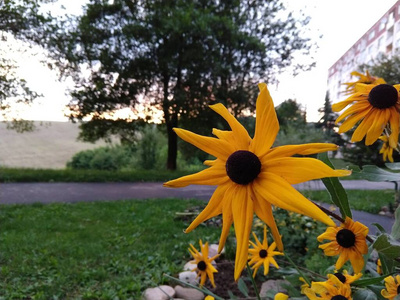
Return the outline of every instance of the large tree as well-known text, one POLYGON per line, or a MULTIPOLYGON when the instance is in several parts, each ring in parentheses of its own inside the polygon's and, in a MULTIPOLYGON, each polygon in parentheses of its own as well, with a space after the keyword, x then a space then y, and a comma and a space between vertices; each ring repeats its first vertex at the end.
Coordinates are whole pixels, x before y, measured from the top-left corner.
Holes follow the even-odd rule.
MULTIPOLYGON (((18 75, 18 62, 8 54, 21 49, 33 46, 40 46, 47 31, 46 26, 51 23, 51 19, 41 8, 42 4, 47 4, 54 0, 4 0, 0 2, 0 38, 1 42, 0 53, 0 113, 5 120, 20 121, 15 113, 11 118, 9 114, 12 109, 15 112, 14 106, 17 104, 29 104, 39 95, 31 89, 25 80, 18 75)), ((7 124, 12 128, 22 131, 31 129, 33 124, 26 122, 16 122, 7 124)))
POLYGON ((217 121, 208 111, 208 105, 218 101, 226 104, 236 117, 245 111, 253 112, 257 91, 257 82, 270 82, 275 74, 290 65, 296 52, 308 53, 311 42, 300 33, 309 20, 305 18, 300 20, 285 12, 283 5, 277 0, 234 1, 200 0, 153 0, 141 1, 119 0, 91 0, 86 6, 83 15, 76 18, 64 18, 49 36, 46 44, 63 74, 74 78, 76 86, 71 94, 73 98, 70 105, 72 119, 77 120, 89 119, 82 128, 81 136, 85 141, 108 137, 112 133, 124 132, 126 137, 135 130, 136 122, 113 118, 115 110, 127 108, 134 110, 139 101, 151 104, 162 112, 168 138, 168 169, 176 169, 177 137, 172 129, 179 125, 200 132, 205 122, 208 129, 217 121))

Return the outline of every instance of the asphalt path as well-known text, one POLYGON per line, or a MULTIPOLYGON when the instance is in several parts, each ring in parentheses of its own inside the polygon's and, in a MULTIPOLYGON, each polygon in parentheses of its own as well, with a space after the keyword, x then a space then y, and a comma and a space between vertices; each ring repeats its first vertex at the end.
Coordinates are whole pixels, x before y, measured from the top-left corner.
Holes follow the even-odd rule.
MULTIPOLYGON (((134 183, 6 183, 0 184, 0 204, 16 204, 47 203, 61 202, 72 203, 86 201, 111 201, 127 199, 171 198, 208 200, 216 188, 213 186, 198 186, 194 185, 183 188, 167 188, 163 187, 161 182, 136 182, 134 183)), ((354 218, 368 226, 373 234, 376 230, 372 223, 376 222, 382 225, 389 232, 395 219, 384 216, 376 215, 358 211, 353 211, 354 218)), ((345 189, 371 190, 388 189, 393 189, 395 185, 391 182, 372 182, 361 180, 345 180, 341 182, 345 189)), ((319 181, 312 181, 300 184, 294 186, 299 190, 321 190, 325 189, 324 185, 319 181)))

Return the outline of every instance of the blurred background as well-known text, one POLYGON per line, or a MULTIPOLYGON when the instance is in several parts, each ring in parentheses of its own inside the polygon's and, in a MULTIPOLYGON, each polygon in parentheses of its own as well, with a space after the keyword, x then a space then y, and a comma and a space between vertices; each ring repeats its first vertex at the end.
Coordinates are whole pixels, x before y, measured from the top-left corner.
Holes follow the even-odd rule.
POLYGON ((399 1, 318 1, 134 1, 105 1, 21 0, 1 2, 0 7, 0 88, 1 121, 0 128, 0 168, 98 169, 102 170, 161 169, 201 169, 205 154, 178 140, 171 128, 180 127, 210 136, 212 127, 227 128, 227 124, 207 107, 221 101, 252 132, 254 128, 255 103, 257 95, 257 82, 267 82, 282 126, 275 145, 314 142, 333 142, 343 146, 341 153, 331 154, 340 166, 348 162, 360 165, 367 163, 382 164, 379 141, 368 147, 360 143, 350 145, 348 135, 338 135, 330 105, 342 99, 343 83, 354 80, 349 72, 369 70, 393 83, 400 71, 397 50, 400 46, 399 1))

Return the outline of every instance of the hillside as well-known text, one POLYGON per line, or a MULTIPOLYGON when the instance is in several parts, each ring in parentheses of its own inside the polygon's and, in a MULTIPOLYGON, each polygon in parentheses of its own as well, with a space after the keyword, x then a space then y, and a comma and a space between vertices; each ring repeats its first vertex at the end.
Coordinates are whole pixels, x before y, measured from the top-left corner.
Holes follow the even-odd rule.
POLYGON ((104 141, 94 144, 77 141, 79 131, 78 124, 73 124, 69 122, 46 122, 42 126, 40 122, 35 122, 36 126, 36 130, 32 132, 20 133, 16 133, 15 131, 6 129, 6 123, 0 122, 0 166, 13 167, 40 168, 64 168, 66 164, 74 154, 82 150, 90 149, 105 145, 104 141))

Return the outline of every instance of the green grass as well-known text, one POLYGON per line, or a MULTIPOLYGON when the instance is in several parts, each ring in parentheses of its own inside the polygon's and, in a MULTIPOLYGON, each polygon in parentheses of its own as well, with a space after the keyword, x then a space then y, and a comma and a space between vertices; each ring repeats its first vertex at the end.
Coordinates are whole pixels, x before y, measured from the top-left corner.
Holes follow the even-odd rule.
POLYGON ((46 169, 0 168, 0 182, 115 182, 160 181, 165 181, 192 173, 192 171, 179 171, 155 170, 116 171, 94 170, 53 169, 46 169))
POLYGON ((143 289, 163 283, 163 273, 176 275, 190 258, 187 248, 190 242, 198 245, 199 238, 216 244, 220 233, 220 228, 201 226, 188 235, 182 232, 189 223, 175 219, 176 213, 205 202, 171 199, 161 200, 102 202, 67 204, 0 206, 0 297, 11 299, 139 299, 143 289))
MULTIPOLYGON (((349 202, 352 209, 363 211, 376 214, 380 211, 383 206, 389 206, 395 203, 395 194, 394 190, 346 190, 348 197, 349 202)), ((312 191, 308 190, 306 191, 302 191, 302 194, 311 200, 321 202, 333 204, 327 191, 312 191)))

